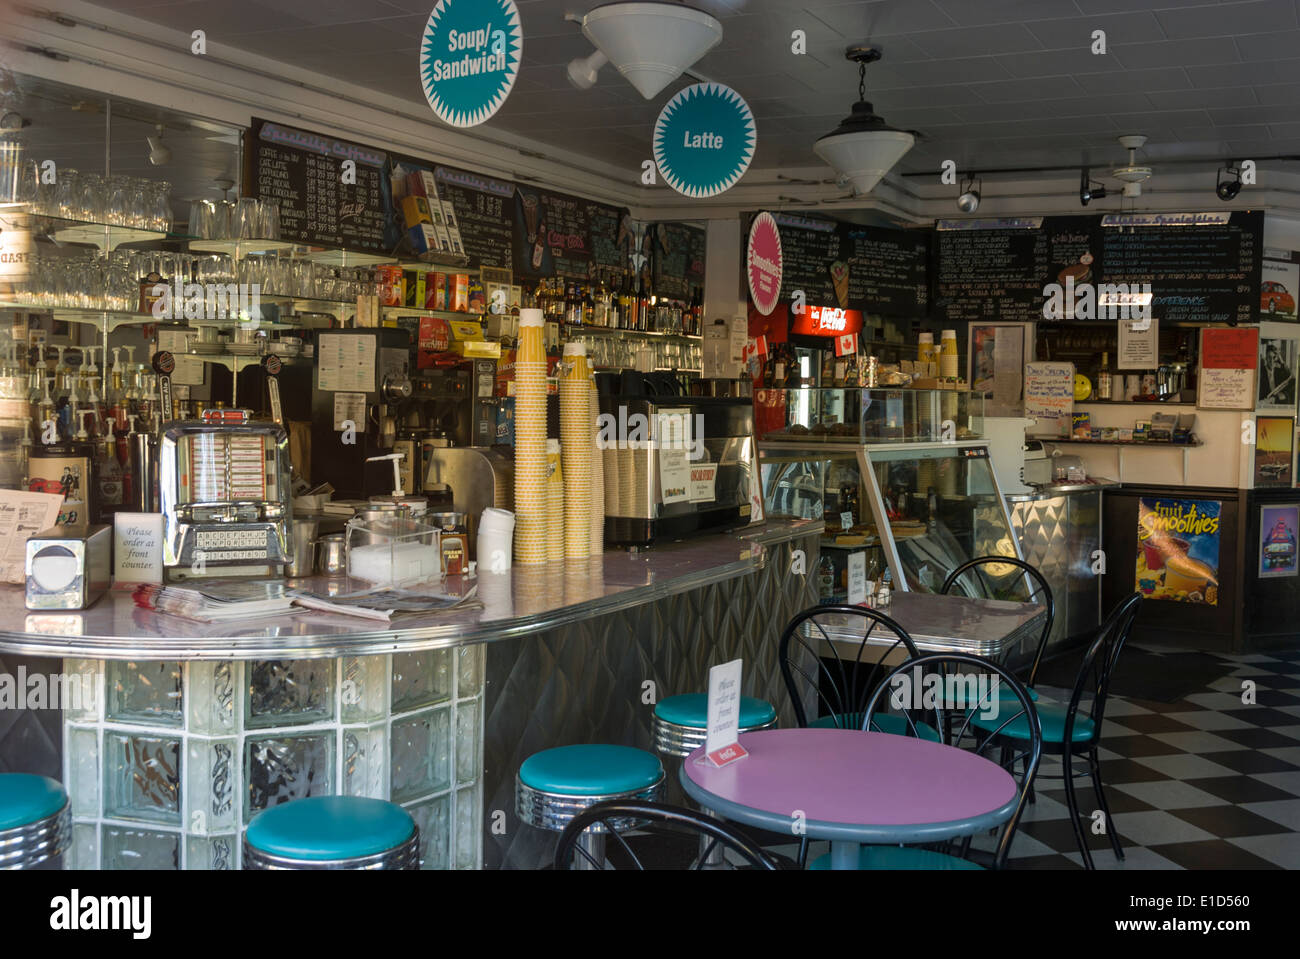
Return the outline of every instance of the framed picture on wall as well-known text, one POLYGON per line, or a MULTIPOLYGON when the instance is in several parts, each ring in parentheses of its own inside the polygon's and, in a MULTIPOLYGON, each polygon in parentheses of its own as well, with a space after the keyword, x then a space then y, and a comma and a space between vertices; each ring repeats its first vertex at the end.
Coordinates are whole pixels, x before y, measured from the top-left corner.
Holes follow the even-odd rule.
POLYGON ((1297 388, 1297 355, 1300 351, 1300 341, 1294 338, 1260 337, 1259 346, 1256 410, 1294 413, 1296 408, 1297 388))
POLYGON ((1259 550, 1258 557, 1258 577, 1263 578, 1294 577, 1300 570, 1300 564, 1297 560, 1297 532, 1300 528, 1300 504, 1261 505, 1259 550))
POLYGON ((997 324, 972 324, 969 328, 967 380, 972 390, 989 394, 984 411, 986 416, 1021 416, 1023 411, 1024 373, 1025 365, 1034 359, 1035 326, 1031 323, 997 324))
POLYGON ((1203 328, 1200 332, 1201 367, 1197 380, 1197 407, 1201 409, 1254 410, 1256 400, 1256 376, 1258 367, 1259 329, 1244 327, 1220 328, 1203 328))
POLYGON ((1254 488, 1289 487, 1293 485, 1293 461, 1295 434, 1295 423, 1292 417, 1279 417, 1257 416, 1256 421, 1254 463, 1254 488))

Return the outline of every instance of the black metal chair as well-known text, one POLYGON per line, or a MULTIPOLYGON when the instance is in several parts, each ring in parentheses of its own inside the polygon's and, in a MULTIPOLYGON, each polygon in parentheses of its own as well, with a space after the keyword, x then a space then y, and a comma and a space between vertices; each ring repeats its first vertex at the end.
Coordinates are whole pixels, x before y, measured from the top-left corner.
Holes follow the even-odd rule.
MULTIPOLYGON (((1104 818, 1106 833, 1117 858, 1124 859, 1122 845, 1107 803, 1100 777, 1098 750, 1112 675, 1120 653, 1131 631, 1143 598, 1141 593, 1135 592, 1116 605, 1099 629, 1084 657, 1068 704, 1064 706, 1054 704, 1038 705, 1044 752, 1062 757, 1064 787, 1072 825, 1086 869, 1095 869, 1081 821, 1075 792, 1072 759, 1074 755, 1082 755, 1104 818), (1085 711, 1082 702, 1085 691, 1091 691, 1091 700, 1085 711)), ((1025 731, 1014 723, 994 731, 1005 744, 1013 745, 1023 740, 1025 731)), ((982 730, 989 729, 988 723, 975 715, 970 724, 982 730)))
MULTIPOLYGON (((901 625, 879 610, 853 605, 814 606, 797 614, 784 629, 779 642, 778 661, 799 727, 859 729, 864 725, 865 703, 887 671, 893 667, 887 661, 902 649, 910 660, 919 655, 915 642, 901 625), (806 714, 802 690, 796 676, 815 694, 821 715, 811 719, 806 714), (792 655, 792 647, 810 655, 817 664, 817 675, 811 675, 792 655), (804 635, 805 623, 815 630, 831 655, 826 657, 804 635), (860 620, 861 636, 854 628, 825 622, 829 617, 848 617, 860 620), (847 663, 839 652, 839 643, 857 643, 856 657, 847 663), (870 647, 880 655, 864 661, 864 655, 870 647), (876 645, 871 642, 873 636, 880 638, 876 645), (828 666, 825 659, 833 659, 833 666, 828 666)), ((883 714, 876 719, 875 731, 904 733, 906 724, 902 716, 883 714)), ((937 730, 922 728, 920 732, 924 738, 941 741, 937 730)))
MULTIPOLYGON (((877 687, 865 706, 866 715, 875 717, 882 696, 888 696, 891 706, 907 719, 907 735, 916 736, 918 730, 927 726, 948 731, 947 745, 956 746, 970 740, 970 750, 1001 765, 1017 782, 1013 811, 1003 825, 991 859, 993 869, 1004 867, 1014 835, 1040 762, 1043 740, 1035 706, 1025 689, 1007 669, 981 657, 959 653, 926 654, 896 666, 877 687), (1012 728, 1023 728, 1026 734, 1018 750, 1004 750, 1003 733, 1012 728), (988 729, 975 728, 974 719, 982 714, 988 721, 988 729), (998 759, 987 755, 997 747, 998 759)), ((858 857, 860 869, 958 870, 983 868, 970 859, 970 836, 955 840, 920 846, 863 846, 858 857)), ((829 857, 821 857, 810 868, 825 868, 829 857)), ((876 732, 871 719, 864 728, 876 732)))
POLYGON ((958 583, 966 595, 977 598, 1002 599, 1040 604, 1045 607, 1046 616, 1032 664, 1022 683, 1027 687, 1031 699, 1037 700, 1037 694, 1032 687, 1054 624, 1054 603, 1051 590, 1044 576, 1036 567, 1016 557, 994 556, 983 556, 965 562, 950 572, 939 592, 947 596, 958 583), (1031 580, 1031 584, 1024 584, 1022 575, 1013 576, 1014 583, 1010 589, 1003 589, 990 582, 986 568, 997 565, 1019 568, 1031 580), (1027 592, 1027 598, 1021 599, 1027 592))
POLYGON ((620 799, 601 802, 591 806, 573 818, 560 835, 554 858, 555 869, 574 869, 577 860, 585 858, 588 868, 603 869, 579 843, 580 836, 594 825, 599 824, 613 841, 611 851, 621 848, 635 868, 644 872, 648 867, 627 842, 625 834, 633 831, 676 832, 698 836, 700 851, 687 869, 717 868, 715 850, 732 853, 744 861, 742 868, 775 871, 786 867, 782 861, 764 851, 757 842, 737 828, 696 810, 639 800, 620 799))

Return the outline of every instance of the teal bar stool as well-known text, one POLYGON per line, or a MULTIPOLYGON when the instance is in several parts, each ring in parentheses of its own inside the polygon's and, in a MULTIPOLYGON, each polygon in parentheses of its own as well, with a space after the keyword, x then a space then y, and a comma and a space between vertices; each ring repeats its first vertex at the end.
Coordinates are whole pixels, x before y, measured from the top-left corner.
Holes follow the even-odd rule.
POLYGON ((60 784, 54 780, 43 776, 17 773, 2 773, 0 777, 0 869, 30 869, 61 855, 70 845, 71 827, 68 796, 60 784))
MULTIPOLYGON (((662 755, 684 758, 694 750, 704 745, 706 738, 708 696, 703 693, 688 693, 665 698, 655 706, 653 718, 653 736, 655 749, 662 755)), ((758 698, 742 696, 740 701, 739 732, 744 733, 775 727, 777 723, 776 711, 770 703, 758 698)))
MULTIPOLYGON (((522 822, 544 830, 561 832, 575 816, 596 803, 618 799, 656 800, 659 796, 665 776, 662 763, 653 753, 627 746, 596 744, 580 744, 547 749, 531 756, 520 765, 516 782, 516 809, 522 822)), ((592 863, 604 863, 605 823, 596 823, 579 838, 579 843, 591 858, 579 857, 583 868, 596 868, 592 863)), ((609 827, 619 832, 636 827, 637 819, 610 820, 609 827)))
POLYGON ((419 868, 419 830, 411 815, 399 806, 380 799, 345 796, 321 796, 296 800, 271 807, 257 814, 248 825, 243 842, 243 868, 247 870, 415 870, 419 868))

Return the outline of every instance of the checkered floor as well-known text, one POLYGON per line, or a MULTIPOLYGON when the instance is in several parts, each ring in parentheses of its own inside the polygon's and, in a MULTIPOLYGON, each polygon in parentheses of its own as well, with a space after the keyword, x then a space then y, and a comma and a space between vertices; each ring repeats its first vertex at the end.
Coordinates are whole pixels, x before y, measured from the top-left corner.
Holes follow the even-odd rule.
MULTIPOLYGON (((1108 699, 1100 757, 1108 802, 1126 857, 1117 861, 1106 836, 1090 832, 1096 801, 1088 777, 1076 778, 1076 791, 1095 868, 1102 870, 1184 869, 1300 869, 1300 650, 1235 656, 1219 655, 1232 671, 1205 690, 1173 704, 1115 696, 1108 699), (1254 683, 1255 704, 1243 704, 1247 681, 1254 683)), ((1069 820, 1058 757, 1044 757, 1036 783, 1034 803, 1027 806, 1010 851, 1009 869, 1083 869, 1069 820)), ((1041 702, 1068 702, 1069 690, 1038 685, 1041 702)), ((1129 647, 1174 657, 1185 650, 1130 642, 1129 647)), ((993 838, 984 834, 973 839, 975 849, 992 850, 993 838)), ((797 855, 797 846, 783 844, 773 848, 789 856, 797 855)), ((828 844, 814 842, 811 858, 829 851, 828 844)))
MULTIPOLYGON (((1111 696, 1107 706, 1100 757, 1109 806, 1125 852, 1125 860, 1117 860, 1105 835, 1092 835, 1090 817, 1096 804, 1089 779, 1076 779, 1076 790, 1095 865, 1099 869, 1300 869, 1300 650, 1218 657, 1234 667, 1228 675, 1179 702, 1165 703, 1111 696), (1247 681, 1255 685, 1255 704, 1243 704, 1247 681)), ((1011 848, 1009 869, 1066 869, 1083 867, 1065 805, 1059 758, 1045 757, 1040 769, 1035 804, 1029 805, 1011 848)), ((1068 691, 1039 686, 1042 700, 1068 701, 1068 691)), ((1175 657, 1179 650, 1133 644, 1150 652, 1175 657)))

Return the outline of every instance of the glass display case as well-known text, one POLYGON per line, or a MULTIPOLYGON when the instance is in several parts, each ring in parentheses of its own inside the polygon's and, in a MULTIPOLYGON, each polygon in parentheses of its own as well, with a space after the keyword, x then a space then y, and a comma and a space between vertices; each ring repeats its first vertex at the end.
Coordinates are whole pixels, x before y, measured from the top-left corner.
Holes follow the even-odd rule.
MULTIPOLYGON (((823 600, 844 600, 848 591, 848 559, 856 552, 866 552, 867 581, 878 582, 888 576, 892 588, 937 594, 951 571, 976 556, 1019 556, 1019 547, 987 447, 974 428, 982 419, 983 395, 941 390, 787 390, 797 395, 798 412, 786 415, 794 424, 765 432, 758 451, 768 515, 819 518, 826 523, 817 573, 823 600), (875 425, 904 434, 899 437, 845 437, 844 428, 871 434, 875 425), (837 408, 825 394, 854 395, 837 408)), ((1012 566, 996 567, 984 569, 986 583, 967 583, 961 593, 982 596, 1017 599, 1023 591, 1023 579, 1012 566)))
POLYGON ((756 434, 760 441, 785 442, 858 442, 865 443, 946 441, 977 438, 982 434, 985 398, 984 393, 939 389, 881 388, 795 388, 755 390, 756 434))

